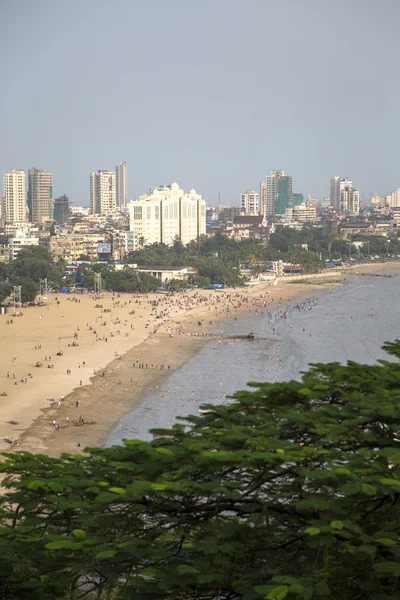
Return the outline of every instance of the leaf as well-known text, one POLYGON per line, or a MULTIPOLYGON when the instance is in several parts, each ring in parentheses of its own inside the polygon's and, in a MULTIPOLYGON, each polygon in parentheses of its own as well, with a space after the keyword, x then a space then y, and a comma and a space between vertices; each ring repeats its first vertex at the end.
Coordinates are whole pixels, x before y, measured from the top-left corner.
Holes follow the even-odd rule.
POLYGON ((189 565, 179 565, 177 568, 177 572, 182 575, 185 574, 199 574, 200 572, 196 569, 193 567, 189 565))
POLYGON ((283 600, 287 595, 289 591, 289 587, 287 586, 281 585, 283 586, 278 586, 268 593, 266 597, 266 600, 283 600))
POLYGON ((306 533, 311 536, 315 536, 320 534, 321 532, 322 531, 318 528, 314 527, 307 527, 309 528, 305 529, 305 533, 306 533))
POLYGON ((74 529, 72 532, 73 536, 77 539, 84 539, 86 536, 86 532, 80 529, 74 529))
POLYGON ((155 483, 150 485, 151 489, 155 490, 156 491, 163 491, 167 489, 167 485, 163 484, 159 484, 155 483))
POLYGON ((337 521, 333 521, 330 523, 330 527, 333 529, 342 530, 344 526, 342 521, 338 520, 337 521))
POLYGON ((166 448, 162 447, 157 447, 159 448, 155 448, 155 451, 161 454, 167 455, 169 456, 173 456, 173 452, 170 450, 166 448))
POLYGON ((375 546, 368 544, 364 544, 366 545, 362 545, 358 548, 359 552, 361 552, 372 555, 376 553, 377 549, 375 546))
POLYGON ((375 540, 377 542, 384 546, 388 547, 392 547, 397 545, 397 542, 394 540, 387 538, 379 538, 375 540))
POLYGON ((97 554, 96 553, 96 558, 101 559, 112 558, 116 555, 116 551, 112 550, 104 550, 97 554))
POLYGON ((113 488, 109 488, 109 492, 111 492, 118 495, 125 495, 126 493, 125 489, 114 487, 113 488))
POLYGON ((371 496, 375 496, 377 492, 377 490, 375 486, 368 484, 364 483, 363 485, 362 483, 362 492, 367 495, 371 496))
POLYGON ((51 550, 66 549, 77 550, 82 548, 82 544, 73 542, 74 541, 68 540, 58 540, 60 541, 52 542, 50 543, 45 545, 46 548, 51 550))
POLYGON ((316 584, 315 589, 316 593, 320 596, 328 596, 332 593, 331 592, 327 584, 323 582, 320 582, 316 584))
POLYGON ((281 455, 285 454, 284 450, 279 448, 277 450, 276 448, 276 453, 281 455))

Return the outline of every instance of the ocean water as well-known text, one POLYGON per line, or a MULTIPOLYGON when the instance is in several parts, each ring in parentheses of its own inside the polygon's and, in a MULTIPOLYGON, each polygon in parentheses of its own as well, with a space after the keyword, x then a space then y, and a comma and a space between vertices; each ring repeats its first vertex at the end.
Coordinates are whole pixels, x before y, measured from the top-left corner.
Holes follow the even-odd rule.
POLYGON ((253 330, 258 339, 253 341, 240 339, 212 340, 196 355, 166 380, 159 391, 145 396, 140 407, 125 416, 111 433, 107 445, 117 444, 126 438, 152 439, 149 429, 157 427, 170 427, 178 416, 196 414, 200 404, 228 402, 227 396, 239 389, 245 389, 248 381, 282 381, 299 378, 300 372, 306 370, 310 363, 354 360, 370 364, 381 358, 389 358, 381 349, 383 343, 400 337, 400 277, 353 276, 345 281, 344 285, 329 291, 322 289, 304 302, 304 310, 299 310, 292 304, 273 310, 271 320, 267 308, 246 314, 237 319, 229 319, 218 325, 218 331, 223 330, 224 334, 246 334, 253 330), (280 314, 287 309, 287 319, 280 314))

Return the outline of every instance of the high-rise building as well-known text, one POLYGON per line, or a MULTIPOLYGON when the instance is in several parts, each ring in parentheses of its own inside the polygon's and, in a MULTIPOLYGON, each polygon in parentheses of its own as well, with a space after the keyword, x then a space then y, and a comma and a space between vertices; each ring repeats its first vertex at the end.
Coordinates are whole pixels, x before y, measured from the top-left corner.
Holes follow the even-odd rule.
POLYGON ((347 185, 342 188, 340 194, 340 212, 344 214, 357 215, 359 214, 359 192, 353 188, 352 183, 351 185, 347 185))
POLYGON ((259 201, 259 192, 247 190, 241 194, 240 198, 241 204, 241 208, 244 213, 250 215, 259 215, 260 210, 259 201))
POLYGON ((277 190, 275 204, 275 214, 284 215, 287 208, 292 208, 293 204, 292 177, 283 175, 277 179, 277 190))
POLYGON ((391 195, 390 200, 390 206, 391 208, 395 208, 400 207, 400 188, 396 189, 391 195))
POLYGON ((116 206, 119 208, 125 207, 127 203, 127 169, 126 160, 116 166, 116 206))
POLYGON ((22 170, 9 170, 3 177, 5 205, 5 215, 6 223, 13 224, 26 222, 26 193, 25 172, 22 170))
POLYGON ((137 234, 139 244, 163 243, 171 246, 177 238, 185 245, 205 234, 206 230, 206 204, 203 198, 193 188, 187 195, 175 181, 172 185, 155 188, 152 192, 141 196, 138 200, 129 203, 130 221, 130 230, 137 234))
POLYGON ((260 204, 261 214, 268 217, 275 213, 275 204, 277 192, 278 182, 278 178, 285 176, 284 171, 280 170, 272 170, 270 174, 266 177, 265 181, 261 182, 260 187, 260 204))
POLYGON ((54 200, 54 210, 53 217, 57 223, 62 224, 69 220, 69 201, 68 197, 64 194, 54 200))
POLYGON ((92 214, 112 214, 116 212, 116 191, 115 172, 111 172, 106 170, 100 170, 90 175, 90 192, 91 208, 92 214))
POLYGON ((42 169, 33 168, 28 171, 28 199, 29 219, 31 222, 40 224, 49 219, 53 218, 52 182, 52 174, 43 171, 42 169))
POLYGON ((335 176, 331 178, 330 187, 330 204, 334 209, 339 210, 340 210, 340 180, 341 180, 340 176, 335 176))

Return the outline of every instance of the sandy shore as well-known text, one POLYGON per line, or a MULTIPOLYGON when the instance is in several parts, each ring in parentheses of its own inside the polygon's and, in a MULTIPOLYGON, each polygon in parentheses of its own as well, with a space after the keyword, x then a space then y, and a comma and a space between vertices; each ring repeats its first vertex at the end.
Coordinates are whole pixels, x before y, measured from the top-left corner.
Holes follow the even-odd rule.
POLYGON ((97 300, 89 296, 48 295, 47 306, 24 308, 23 316, 15 317, 10 314, 0 316, 0 349, 3 360, 0 375, 0 395, 3 391, 8 395, 0 397, 0 438, 20 439, 22 444, 14 447, 4 442, 3 449, 20 449, 57 455, 62 451, 75 452, 86 446, 103 444, 109 432, 122 415, 134 409, 149 390, 161 390, 162 380, 185 362, 207 342, 207 336, 197 335, 210 331, 218 320, 276 301, 293 298, 302 293, 310 294, 310 287, 298 284, 274 286, 263 284, 250 289, 226 290, 220 292, 200 290, 171 296, 153 294, 141 297, 130 294, 114 295, 107 293, 97 300), (54 429, 53 420, 60 424, 60 430, 54 429), (77 425, 80 416, 85 421, 85 425, 77 425), (60 348, 62 356, 56 355, 60 348), (42 367, 35 366, 38 361, 42 367))
MULTIPOLYGON (((88 296, 49 295, 46 306, 24 308, 22 316, 0 315, 0 349, 3 359, 0 374, 0 392, 8 395, 0 397, 0 438, 21 439, 21 445, 15 446, 0 442, 0 450, 21 449, 57 456, 62 452, 79 452, 86 446, 101 445, 122 416, 139 406, 148 391, 162 392, 162 382, 174 369, 178 369, 208 341, 208 337, 197 335, 214 329, 215 323, 234 314, 263 307, 265 303, 290 300, 302 294, 313 295, 322 285, 289 284, 272 285, 266 283, 254 287, 220 292, 200 290, 172 296, 151 294, 141 297, 130 294, 113 295, 107 292, 98 300, 88 296), (77 424, 80 416, 85 422, 84 426, 77 424), (59 431, 54 428, 53 421, 60 424, 59 431), (41 362, 43 367, 35 367, 36 362, 41 362), (62 356, 56 355, 60 348, 62 356)), ((400 268, 400 263, 376 264, 353 267, 352 272, 383 272, 387 269, 400 268)), ((333 283, 322 287, 332 287, 333 283)))

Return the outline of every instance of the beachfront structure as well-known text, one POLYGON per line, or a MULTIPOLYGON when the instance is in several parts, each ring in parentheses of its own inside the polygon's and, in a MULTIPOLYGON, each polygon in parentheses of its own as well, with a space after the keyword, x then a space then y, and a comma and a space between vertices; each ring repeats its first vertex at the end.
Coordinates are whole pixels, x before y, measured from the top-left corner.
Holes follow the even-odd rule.
POLYGON ((260 194, 259 198, 260 202, 260 209, 261 215, 266 217, 271 216, 275 214, 275 206, 276 198, 278 190, 278 182, 279 178, 286 176, 283 170, 272 170, 270 174, 271 175, 267 175, 266 179, 260 183, 260 194))
POLYGON ((39 246, 39 237, 27 235, 23 230, 17 230, 12 238, 11 236, 8 241, 9 245, 9 257, 10 261, 15 260, 22 249, 31 246, 39 246))
POLYGON ((26 193, 25 172, 22 170, 9 170, 3 177, 5 205, 5 217, 6 223, 15 224, 26 222, 26 193))
POLYGON ((115 169, 116 177, 116 204, 117 208, 121 208, 126 206, 127 202, 127 165, 126 161, 118 164, 115 169))
POLYGON ((186 194, 175 181, 169 186, 161 186, 142 196, 138 199, 129 203, 130 231, 137 233, 139 245, 148 245, 156 243, 161 243, 171 246, 177 238, 185 245, 206 233, 206 204, 202 196, 193 189, 186 194))
POLYGON ((259 193, 253 190, 247 190, 241 194, 240 199, 241 208, 244 214, 253 215, 259 215, 260 210, 259 199, 259 193))
POLYGON ((92 214, 114 214, 116 211, 116 179, 115 172, 104 170, 100 170, 90 174, 90 202, 92 214))
POLYGON ((63 195, 59 197, 54 200, 54 207, 53 216, 55 221, 60 224, 63 224, 68 221, 70 214, 69 200, 67 195, 63 194, 63 195))
POLYGON ((136 272, 144 273, 160 280, 161 283, 165 283, 174 279, 184 281, 188 280, 189 276, 194 275, 198 272, 194 267, 161 266, 140 266, 136 268, 136 272))
POLYGON ((34 167, 28 170, 28 200, 29 218, 30 222, 40 224, 44 223, 45 221, 53 218, 52 174, 45 171, 34 167))

